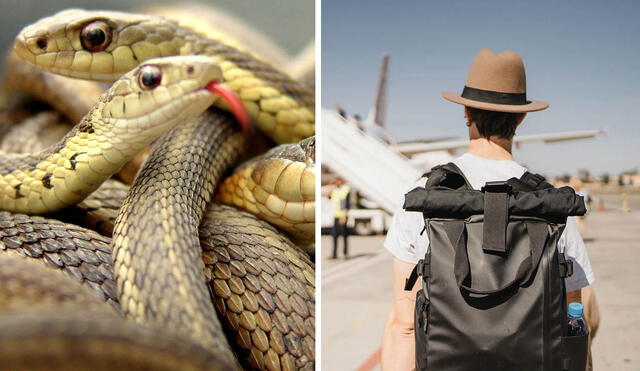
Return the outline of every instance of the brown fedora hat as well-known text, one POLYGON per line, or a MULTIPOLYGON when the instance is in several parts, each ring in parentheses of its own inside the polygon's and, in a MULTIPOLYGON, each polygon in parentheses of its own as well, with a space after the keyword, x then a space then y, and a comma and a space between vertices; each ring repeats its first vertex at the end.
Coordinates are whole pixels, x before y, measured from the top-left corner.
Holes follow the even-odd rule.
POLYGON ((471 65, 466 84, 462 93, 443 92, 442 96, 447 100, 469 107, 493 111, 517 113, 539 111, 547 108, 550 104, 539 101, 528 101, 526 95, 526 78, 524 65, 520 56, 515 51, 504 51, 497 55, 490 50, 485 48, 478 53, 471 65))

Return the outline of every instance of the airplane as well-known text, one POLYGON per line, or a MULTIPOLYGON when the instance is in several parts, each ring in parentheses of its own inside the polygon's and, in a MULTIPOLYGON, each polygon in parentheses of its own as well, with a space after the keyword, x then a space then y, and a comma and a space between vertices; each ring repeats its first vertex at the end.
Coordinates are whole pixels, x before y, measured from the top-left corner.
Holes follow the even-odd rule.
MULTIPOLYGON (((602 129, 598 130, 588 130, 546 134, 541 134, 514 136, 513 141, 517 149, 523 143, 539 141, 546 143, 550 143, 573 140, 592 138, 600 134, 607 134, 607 129, 602 129)), ((466 148, 469 144, 469 140, 459 140, 455 141, 438 141, 424 142, 418 141, 398 143, 393 146, 406 155, 414 155, 425 152, 448 150, 454 150, 466 148)))
MULTIPOLYGON (((455 140, 451 137, 439 139, 430 139, 399 142, 393 134, 386 128, 387 86, 390 54, 383 54, 381 68, 374 102, 367 116, 360 124, 365 132, 375 136, 387 142, 410 159, 417 166, 440 163, 444 160, 449 161, 453 159, 456 151, 468 147, 468 140, 455 140), (432 152, 448 151, 450 156, 441 153, 437 155, 432 152), (432 153, 432 156, 425 156, 424 153, 432 153), (425 161, 430 158, 433 161, 425 161)), ((588 130, 547 134, 517 135, 513 138, 514 147, 519 149, 522 143, 541 141, 547 143, 593 138, 600 134, 607 134, 607 128, 598 130, 588 130)))

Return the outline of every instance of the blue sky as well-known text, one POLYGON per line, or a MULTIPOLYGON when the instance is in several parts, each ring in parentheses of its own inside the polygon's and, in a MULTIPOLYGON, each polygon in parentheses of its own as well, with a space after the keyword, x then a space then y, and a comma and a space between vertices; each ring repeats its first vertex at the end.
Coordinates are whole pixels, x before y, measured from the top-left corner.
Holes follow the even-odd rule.
POLYGON ((528 115, 518 134, 534 134, 578 130, 608 128, 610 134, 590 140, 551 144, 526 144, 514 152, 515 158, 535 171, 550 175, 576 173, 578 168, 587 168, 594 174, 609 172, 613 174, 640 166, 640 2, 624 1, 609 2, 597 1, 438 1, 322 0, 322 105, 329 108, 340 102, 350 114, 366 115, 373 101, 382 54, 391 53, 387 121, 388 127, 401 139, 455 136, 466 137, 462 107, 440 98, 441 91, 461 91, 472 59, 480 49, 487 47, 497 52, 509 49, 516 50, 523 57, 527 71, 528 98, 550 102, 550 109, 528 115))

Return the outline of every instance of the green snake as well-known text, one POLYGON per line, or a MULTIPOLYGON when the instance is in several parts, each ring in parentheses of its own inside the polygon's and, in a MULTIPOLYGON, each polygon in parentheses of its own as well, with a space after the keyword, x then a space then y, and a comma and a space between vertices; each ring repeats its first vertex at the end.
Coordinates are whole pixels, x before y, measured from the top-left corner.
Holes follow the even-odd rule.
MULTIPOLYGON (((188 249, 182 249, 182 252, 174 246, 171 250, 164 251, 156 249, 156 253, 151 252, 149 256, 154 257, 160 261, 159 265, 162 265, 163 254, 170 253, 165 258, 172 260, 172 254, 190 256, 187 264, 183 259, 178 259, 182 265, 183 269, 174 272, 176 275, 175 291, 179 293, 184 294, 182 304, 187 303, 187 305, 181 305, 177 312, 170 309, 167 314, 157 313, 150 304, 152 303, 162 307, 164 303, 177 303, 178 300, 171 301, 161 297, 157 297, 153 298, 153 295, 157 295, 158 291, 147 290, 146 284, 142 284, 134 283, 145 281, 153 285, 152 279, 135 279, 140 276, 149 277, 149 275, 139 273, 148 270, 152 271, 159 267, 151 263, 142 264, 140 262, 130 265, 131 256, 129 247, 133 245, 137 246, 138 252, 145 250, 143 246, 153 246, 154 244, 144 240, 139 230, 134 233, 130 228, 136 225, 143 229, 144 211, 149 212, 149 210, 145 205, 149 206, 155 203, 162 202, 163 198, 172 195, 176 196, 176 200, 172 203, 162 205, 157 209, 159 214, 166 212, 168 207, 170 209, 174 224, 164 228, 169 228, 164 235, 171 234, 175 230, 170 227, 184 227, 186 231, 182 234, 178 233, 181 237, 191 233, 190 242, 185 244, 187 246, 197 244, 197 235, 194 236, 191 231, 196 227, 202 215, 206 203, 212 192, 215 187, 216 180, 228 165, 234 161, 228 149, 224 152, 225 144, 229 148, 238 148, 238 139, 233 139, 233 135, 228 134, 224 134, 224 130, 219 134, 215 134, 209 131, 199 129, 195 121, 180 130, 184 137, 180 137, 179 133, 173 135, 162 140, 154 146, 155 153, 150 157, 154 161, 149 161, 141 171, 141 175, 133 186, 119 219, 121 220, 116 223, 116 228, 114 238, 114 243, 115 247, 114 256, 116 260, 116 274, 121 273, 126 278, 119 282, 121 305, 125 313, 131 314, 144 322, 147 317, 156 317, 155 322, 159 322, 164 324, 168 327, 175 323, 181 324, 190 323, 184 318, 193 318, 194 313, 199 313, 199 319, 195 320, 193 324, 193 332, 204 331, 204 333, 196 336, 207 349, 212 349, 218 347, 225 348, 215 334, 219 332, 214 320, 206 317, 208 313, 212 313, 209 309, 211 303, 203 300, 204 296, 202 291, 195 294, 189 291, 198 291, 198 272, 202 269, 198 254, 188 249), (218 158, 205 158, 203 162, 196 161, 196 166, 202 166, 208 168, 207 172, 200 169, 193 169, 193 176, 188 176, 185 179, 183 174, 173 178, 178 182, 182 180, 194 181, 199 184, 195 190, 184 189, 184 184, 172 185, 180 191, 185 190, 185 194, 179 193, 165 193, 171 188, 166 186, 170 179, 163 175, 169 173, 167 166, 174 168, 178 172, 183 172, 180 168, 181 163, 180 158, 191 158, 194 156, 206 156, 208 144, 209 145, 222 150, 221 158, 229 163, 225 164, 218 158), (175 153, 184 147, 185 143, 191 143, 185 138, 195 138, 201 140, 204 144, 200 147, 196 146, 182 153, 175 153), (191 205, 185 210, 171 210, 172 205, 180 205, 181 203, 191 205), (146 197, 154 193, 149 190, 155 188, 158 196, 146 197), (181 317, 180 310, 187 316, 180 318, 175 322, 175 316, 181 317), (141 297, 148 293, 149 297, 140 301, 141 297), (205 325, 205 331, 200 327, 203 322, 205 325), (201 176, 198 181, 196 178, 202 173, 207 174, 201 176), (137 223, 135 221, 136 215, 139 215, 137 223), (201 187, 202 191, 197 191, 198 187, 201 187), (191 305, 188 297, 192 297, 191 305), (204 138, 211 139, 208 143, 204 138), (196 134, 199 130, 203 133, 196 134), (130 241, 126 238, 134 238, 130 241), (135 212, 136 208, 141 211, 135 212), (191 196, 191 201, 187 199, 191 196), (180 215, 180 211, 185 212, 180 215), (119 225, 124 227, 118 228, 119 225)), ((269 363, 272 367, 277 363, 279 367, 287 368, 300 367, 313 358, 313 348, 307 340, 304 342, 305 346, 300 347, 306 351, 302 352, 298 349, 290 354, 297 354, 298 360, 294 362, 292 358, 285 356, 290 353, 285 352, 281 349, 280 353, 273 353, 274 350, 264 346, 265 341, 261 341, 261 335, 256 335, 256 344, 263 344, 255 348, 251 348, 250 355, 251 360, 249 363, 255 367, 266 367, 269 363)), ((230 87, 233 85, 225 79, 229 77, 234 80, 235 76, 233 71, 242 68, 237 66, 244 66, 238 57, 233 57, 236 58, 233 63, 223 60, 222 64, 227 63, 227 69, 223 67, 225 80, 230 87)), ((258 331, 266 331, 264 334, 267 343, 276 344, 284 344, 282 337, 278 337, 278 333, 277 328, 268 330, 264 329, 258 331)), ((270 103, 262 104, 267 99, 264 98, 253 101, 257 102, 260 108, 257 113, 253 111, 257 124, 261 123, 260 117, 264 117, 262 108, 265 108, 265 112, 269 111, 270 103)), ((207 115, 201 116, 198 120, 209 122, 219 120, 219 114, 208 113, 207 115), (208 118, 207 116, 215 115, 208 118)), ((252 86, 261 91, 269 91, 270 86, 261 81, 258 85, 252 86)), ((286 92, 280 101, 285 101, 295 95, 291 93, 291 89, 281 89, 286 92)), ((82 128, 82 123, 67 136, 64 142, 70 138, 74 138, 78 131, 83 132, 77 128, 82 128)), ((288 113, 297 112, 298 108, 292 108, 286 105, 282 112, 289 112, 284 115, 285 119, 288 113)), ((309 123, 303 121, 294 125, 293 128, 305 127, 309 123)), ((40 179, 45 181, 41 182, 47 189, 46 179, 50 179, 54 176, 47 177, 48 172, 40 179)), ((50 44, 54 39, 59 46, 60 44, 59 40, 52 36, 45 36, 50 44)), ((300 332, 304 333, 306 324, 298 327, 298 336, 304 336, 300 332)), ((105 18, 104 13, 101 13, 101 22, 113 20, 105 18)), ((20 47, 21 43, 18 41, 16 49, 22 56, 20 47)), ((138 108, 132 99, 133 104, 128 105, 132 107, 134 112, 138 108)), ((122 29, 127 29, 130 25, 121 22, 122 29)), ((273 136, 277 140, 283 140, 280 134, 273 136)), ((113 170, 105 167, 101 174, 113 170)), ((55 209, 57 205, 55 203, 53 207, 47 206, 47 210, 55 209)), ((276 86, 287 86, 292 82, 287 82, 276 86)), ((246 337, 242 338, 245 347, 248 342, 246 337)), ((125 96, 122 106, 124 107, 128 102, 125 96)), ((176 237, 175 232, 173 237, 183 242, 183 238, 176 237)), ((122 13, 106 13, 122 16, 122 13)), ((218 306, 218 312, 226 312, 218 306)), ((70 204, 75 203, 75 198, 68 202, 70 204)), ((87 163, 98 163, 92 160, 88 160, 87 163)), ((22 211, 33 212, 28 210, 18 209, 16 211, 22 211)), ((248 95, 245 94, 245 103, 247 103, 248 95)), ((110 91, 115 89, 118 84, 117 82, 110 91)), ((94 179, 97 183, 104 179, 94 179)), ((77 12, 78 11, 61 13, 66 14, 77 12)), ((241 82, 234 86, 243 86, 241 82)), ((221 355, 219 359, 224 359, 225 355, 221 355)), ((175 266, 166 273, 171 273, 175 266)), ((277 125, 281 125, 283 122, 278 121, 277 125)), ((57 70, 58 73, 64 73, 64 71, 57 70)), ((308 319, 309 312, 307 309, 306 314, 308 319)), ((96 22, 95 17, 90 23, 96 22)), ((66 159, 71 165, 71 160, 67 158, 66 159)), ((268 74, 262 76, 274 77, 268 74)), ((175 243, 169 242, 169 245, 175 245, 175 243)), ((290 339, 287 344, 293 344, 290 339)), ((230 363, 234 362, 228 358, 227 359, 230 363)), ((254 332, 250 338, 255 334, 260 332, 254 332)), ((90 115, 97 109, 94 108, 90 115)), ((168 219, 164 218, 163 224, 168 219)), ((133 46, 131 50, 137 50, 133 46)), ((281 117, 278 113, 275 117, 281 117)), ((99 157, 102 154, 96 152, 99 157)), ((68 27, 67 32, 72 29, 68 27)), ((111 37, 116 34, 114 31, 111 37)), ((41 34, 38 38, 44 37, 41 34)), ((31 28, 27 28, 23 33, 31 28)), ((226 123, 228 128, 230 123, 226 123)), ((156 270, 156 274, 161 273, 156 270)), ((158 238, 162 239, 161 234, 158 238)), ((88 186, 83 189, 89 189, 88 186)), ((222 350, 220 354, 225 353, 222 350)), ((235 306, 237 309, 237 301, 235 306)), ((305 317, 299 316, 301 319, 305 317)), ((307 332, 307 336, 311 336, 307 332)), ((276 79, 275 81, 282 82, 276 79)), ((215 59, 219 61, 222 59, 215 59)), ((253 329, 256 330, 255 325, 253 329)), ((63 202, 64 205, 68 204, 63 202)))

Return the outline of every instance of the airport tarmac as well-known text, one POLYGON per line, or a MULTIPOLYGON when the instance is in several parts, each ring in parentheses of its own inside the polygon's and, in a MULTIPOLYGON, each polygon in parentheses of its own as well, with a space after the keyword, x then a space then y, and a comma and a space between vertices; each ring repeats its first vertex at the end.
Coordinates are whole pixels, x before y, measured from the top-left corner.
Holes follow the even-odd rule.
MULTIPOLYGON (((391 294, 391 257, 382 246, 384 236, 365 237, 355 236, 349 237, 351 259, 330 260, 332 241, 330 236, 322 236, 322 368, 329 370, 380 370, 379 352, 385 319, 389 309, 391 294)), ((632 211, 622 211, 622 199, 620 195, 609 194, 595 197, 603 197, 605 212, 597 211, 597 202, 593 204, 594 209, 586 219, 585 241, 596 278, 594 289, 599 304, 601 315, 600 327, 592 347, 595 370, 640 370, 640 287, 638 281, 640 254, 640 194, 629 195, 627 205, 632 211)))

